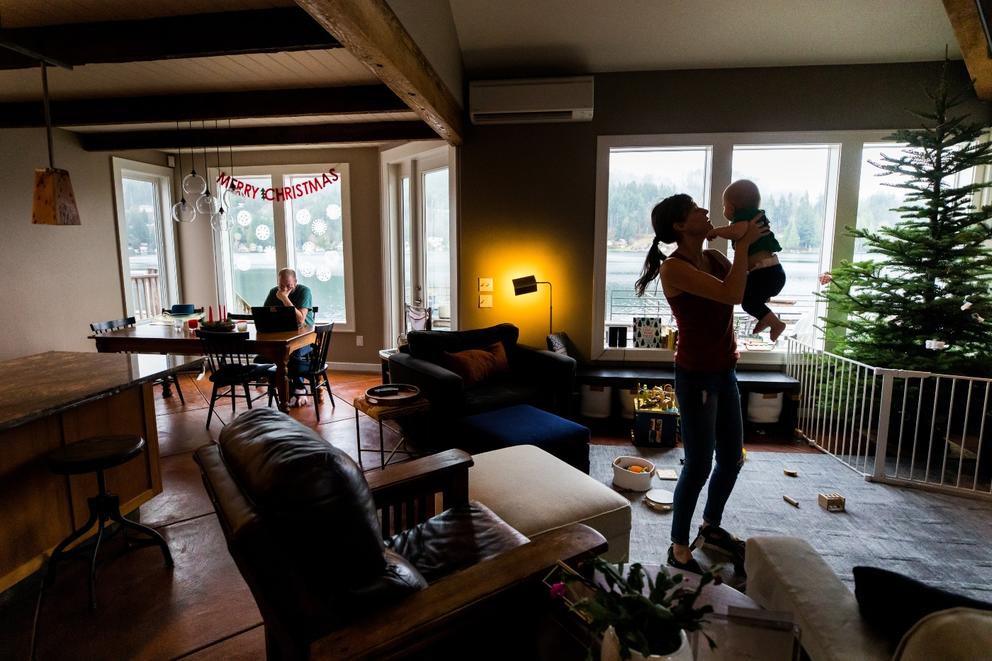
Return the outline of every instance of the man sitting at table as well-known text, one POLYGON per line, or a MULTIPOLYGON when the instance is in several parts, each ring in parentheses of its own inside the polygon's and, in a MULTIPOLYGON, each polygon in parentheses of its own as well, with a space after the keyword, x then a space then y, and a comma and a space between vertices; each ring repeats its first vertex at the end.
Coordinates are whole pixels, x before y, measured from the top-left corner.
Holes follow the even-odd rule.
MULTIPOLYGON (((311 290, 307 286, 298 283, 295 270, 288 268, 282 268, 278 274, 278 285, 270 290, 264 302, 264 307, 272 307, 280 305, 294 307, 298 325, 313 325, 314 319, 311 290)), ((297 377, 290 380, 290 406, 302 406, 308 403, 305 398, 306 392, 304 381, 302 377, 297 377)), ((306 357, 312 350, 312 346, 307 346, 293 352, 290 357, 289 366, 290 371, 300 372, 307 367, 308 361, 306 357)))

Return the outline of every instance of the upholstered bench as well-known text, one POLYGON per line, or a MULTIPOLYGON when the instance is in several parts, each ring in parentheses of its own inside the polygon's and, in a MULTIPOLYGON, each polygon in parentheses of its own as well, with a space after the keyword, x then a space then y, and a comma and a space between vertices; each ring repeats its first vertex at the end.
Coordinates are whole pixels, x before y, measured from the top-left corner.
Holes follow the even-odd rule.
POLYGON ((459 422, 460 447, 474 453, 521 445, 535 445, 585 473, 589 473, 589 450, 590 432, 588 428, 555 415, 528 405, 518 405, 469 416, 459 422))
POLYGON ((574 523, 582 523, 596 530, 607 539, 610 548, 604 557, 613 562, 627 561, 631 525, 631 508, 628 500, 597 480, 533 445, 516 445, 472 456, 474 463, 469 472, 469 498, 483 503, 511 526, 531 538, 574 523))

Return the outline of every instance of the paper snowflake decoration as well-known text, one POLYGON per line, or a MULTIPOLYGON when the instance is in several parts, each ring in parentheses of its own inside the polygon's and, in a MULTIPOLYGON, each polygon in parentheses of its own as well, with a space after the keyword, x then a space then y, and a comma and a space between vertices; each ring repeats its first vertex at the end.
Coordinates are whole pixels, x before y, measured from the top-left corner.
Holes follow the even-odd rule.
POLYGON ((252 216, 250 212, 243 209, 238 211, 236 217, 237 222, 240 226, 245 227, 251 224, 252 220, 252 216))
POLYGON ((320 267, 316 272, 316 276, 318 280, 322 282, 326 282, 330 280, 331 276, 331 270, 327 267, 320 267))
POLYGON ((315 267, 312 263, 306 262, 301 265, 300 271, 303 276, 307 278, 313 277, 315 273, 315 267))
POLYGON ((311 221, 311 214, 309 210, 305 209, 301 209, 296 213, 295 217, 298 224, 303 225, 308 225, 311 221))
POLYGON ((319 236, 324 235, 327 230, 328 226, 326 221, 322 218, 318 218, 312 222, 311 229, 313 233, 319 236))
POLYGON ((325 211, 328 218, 332 220, 336 220, 341 218, 341 208, 338 204, 332 203, 327 206, 325 211))
POLYGON ((248 271, 251 267, 251 261, 247 256, 243 255, 238 255, 235 259, 235 267, 240 271, 248 271))
POLYGON ((259 225, 255 231, 256 238, 261 241, 267 240, 270 236, 270 230, 268 226, 264 225, 259 225))
POLYGON ((302 248, 303 252, 308 254, 316 252, 316 246, 312 241, 307 241, 303 243, 302 248))

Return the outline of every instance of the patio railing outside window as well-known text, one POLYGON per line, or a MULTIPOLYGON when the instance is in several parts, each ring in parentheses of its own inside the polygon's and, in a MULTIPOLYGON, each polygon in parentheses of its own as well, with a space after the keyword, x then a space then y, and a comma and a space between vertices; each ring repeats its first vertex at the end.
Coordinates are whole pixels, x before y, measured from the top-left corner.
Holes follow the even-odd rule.
POLYGON ((158 269, 149 268, 144 272, 131 271, 129 281, 135 318, 140 320, 154 316, 160 313, 162 309, 158 269))

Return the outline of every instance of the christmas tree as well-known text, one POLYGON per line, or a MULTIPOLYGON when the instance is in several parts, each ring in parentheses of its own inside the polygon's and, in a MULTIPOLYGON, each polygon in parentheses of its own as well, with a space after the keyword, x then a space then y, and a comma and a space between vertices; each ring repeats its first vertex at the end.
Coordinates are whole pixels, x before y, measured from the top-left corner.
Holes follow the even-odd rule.
POLYGON ((832 273, 832 282, 819 296, 830 304, 830 317, 825 319, 827 338, 836 352, 875 366, 956 374, 992 375, 992 206, 976 206, 975 202, 992 183, 986 181, 982 166, 992 164, 992 143, 986 140, 982 126, 967 122, 968 116, 951 113, 970 94, 967 88, 953 93, 949 88, 948 62, 946 58, 937 88, 927 91, 934 104, 933 112, 912 113, 925 122, 921 128, 897 131, 886 139, 907 145, 898 158, 886 155, 871 164, 900 180, 883 184, 906 191, 902 206, 893 209, 901 218, 892 226, 873 230, 847 228, 877 259, 841 263, 832 273))

